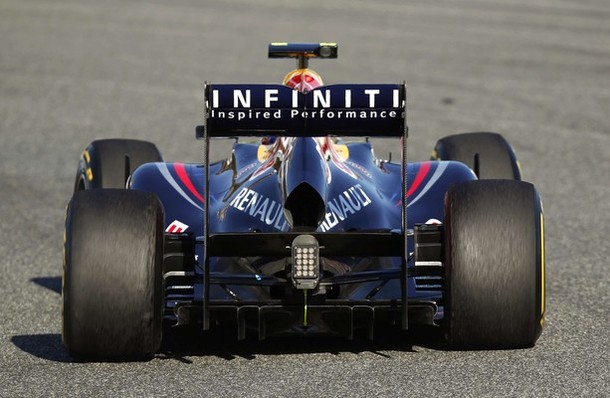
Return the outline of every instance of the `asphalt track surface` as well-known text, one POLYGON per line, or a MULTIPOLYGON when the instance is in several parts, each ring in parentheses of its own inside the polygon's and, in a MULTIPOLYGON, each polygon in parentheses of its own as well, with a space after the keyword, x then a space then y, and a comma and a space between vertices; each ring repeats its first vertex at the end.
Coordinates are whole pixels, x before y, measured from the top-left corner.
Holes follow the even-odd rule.
MULTIPOLYGON (((0 189, 0 295, 0 396, 420 396, 609 396, 610 299, 608 270, 610 223, 610 4, 607 0, 463 1, 253 1, 41 1, 1 0, 0 5, 0 189), (546 327, 536 347, 530 350, 466 352, 447 352, 413 337, 369 343, 318 339, 278 339, 259 344, 254 338, 239 344, 224 339, 202 341, 189 335, 176 337, 157 358, 141 363, 74 363, 66 354, 60 339, 62 240, 65 207, 70 197, 78 156, 94 138, 131 137, 154 141, 168 160, 201 161, 201 147, 194 139, 194 126, 201 122, 202 82, 278 82, 293 62, 266 59, 266 44, 271 41, 337 41, 340 45, 340 59, 313 63, 328 82, 407 82, 409 90, 410 159, 425 160, 437 139, 451 133, 487 130, 503 132, 515 148, 527 180, 536 184, 543 198, 546 219, 547 293, 546 327)), ((385 143, 376 150, 383 157, 393 148, 385 143)), ((223 149, 213 154, 217 159, 228 152, 223 149)))

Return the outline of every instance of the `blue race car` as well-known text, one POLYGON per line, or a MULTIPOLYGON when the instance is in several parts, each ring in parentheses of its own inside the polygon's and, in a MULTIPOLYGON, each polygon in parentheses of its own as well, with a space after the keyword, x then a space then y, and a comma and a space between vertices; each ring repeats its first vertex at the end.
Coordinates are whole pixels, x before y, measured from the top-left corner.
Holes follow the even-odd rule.
POLYGON ((125 139, 106 139, 92 142, 84 152, 76 175, 75 192, 67 208, 63 294, 63 341, 73 358, 118 360, 150 357, 160 350, 164 326, 199 325, 204 330, 231 328, 241 340, 252 330, 260 339, 281 334, 324 334, 374 337, 375 330, 410 329, 424 324, 443 331, 450 349, 496 349, 533 347, 544 324, 544 232, 541 200, 534 186, 523 181, 513 150, 503 137, 494 133, 467 133, 440 138, 429 162, 407 163, 406 88, 404 84, 357 84, 323 85, 321 77, 307 66, 311 58, 337 58, 337 45, 332 43, 275 43, 268 46, 270 58, 296 57, 298 68, 287 74, 282 85, 208 84, 205 88, 205 124, 196 128, 196 135, 202 142, 203 164, 164 162, 154 143, 125 139), (399 162, 376 158, 369 137, 394 139, 402 154, 399 162), (208 159, 213 138, 235 138, 229 158, 212 164, 208 159))

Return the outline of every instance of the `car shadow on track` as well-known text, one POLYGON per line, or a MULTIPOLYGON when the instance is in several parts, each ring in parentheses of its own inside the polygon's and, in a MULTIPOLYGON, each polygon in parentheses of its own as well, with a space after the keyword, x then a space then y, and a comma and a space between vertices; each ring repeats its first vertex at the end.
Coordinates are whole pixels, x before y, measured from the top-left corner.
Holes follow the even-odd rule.
MULTIPOLYGON (((248 335, 244 341, 236 341, 234 331, 221 330, 214 332, 204 332, 196 327, 181 327, 177 328, 165 327, 161 352, 153 358, 164 360, 176 360, 187 364, 193 361, 187 357, 200 356, 214 356, 228 360, 238 358, 255 359, 257 355, 279 355, 325 353, 336 355, 343 353, 373 353, 383 357, 390 357, 392 351, 409 352, 416 352, 415 346, 433 349, 444 349, 441 328, 429 327, 406 333, 396 329, 386 330, 379 334, 377 330, 373 341, 357 335, 353 341, 341 337, 319 336, 304 336, 270 337, 261 341, 254 335, 248 335)), ((13 335, 11 342, 21 350, 39 358, 57 362, 73 362, 62 342, 60 334, 13 335)), ((61 295, 61 276, 56 276, 33 278, 29 281, 61 295)))
POLYGON ((71 362, 73 361, 64 347, 62 343, 61 336, 60 334, 35 334, 31 335, 16 335, 11 338, 11 342, 17 347, 23 351, 36 357, 56 362, 71 362))
MULTIPOLYGON (((189 329, 174 330, 165 331, 161 352, 153 358, 161 360, 174 360, 188 364, 194 362, 188 357, 213 356, 228 360, 239 358, 246 359, 255 359, 257 355, 278 355, 328 353, 334 355, 345 353, 361 354, 366 352, 389 358, 393 351, 408 352, 416 352, 414 346, 436 349, 442 349, 438 330, 421 330, 415 333, 385 333, 372 341, 364 339, 347 340, 343 338, 323 336, 305 337, 296 336, 284 337, 273 337, 260 341, 253 336, 241 341, 236 341, 234 337, 224 333, 204 333, 199 330, 189 329)), ((22 351, 39 358, 56 362, 80 362, 72 359, 63 345, 60 334, 45 334, 17 335, 11 338, 11 342, 22 351)))
POLYGON ((37 277, 30 279, 30 281, 40 286, 50 290, 58 294, 61 294, 62 284, 62 276, 56 276, 54 277, 37 277))
POLYGON ((428 328, 408 333, 393 331, 377 335, 373 341, 362 338, 351 340, 339 337, 321 336, 304 336, 270 337, 260 342, 255 336, 248 336, 244 341, 237 341, 231 333, 204 333, 200 330, 184 328, 166 330, 161 354, 155 356, 160 359, 172 359, 187 363, 193 362, 187 357, 200 356, 214 356, 228 360, 239 358, 246 359, 255 359, 257 355, 280 355, 326 353, 337 355, 344 353, 360 354, 366 352, 389 358, 393 351, 408 352, 417 352, 414 346, 418 346, 432 349, 443 349, 441 340, 442 334, 438 328, 428 328))
MULTIPOLYGON (((72 358, 68 354, 62 342, 60 334, 48 333, 50 334, 39 334, 17 335, 11 337, 11 341, 16 347, 29 354, 39 358, 57 362, 72 362, 72 358)), ((45 277, 34 277, 29 280, 35 284, 58 294, 61 294, 62 284, 62 276, 47 276, 45 277)))

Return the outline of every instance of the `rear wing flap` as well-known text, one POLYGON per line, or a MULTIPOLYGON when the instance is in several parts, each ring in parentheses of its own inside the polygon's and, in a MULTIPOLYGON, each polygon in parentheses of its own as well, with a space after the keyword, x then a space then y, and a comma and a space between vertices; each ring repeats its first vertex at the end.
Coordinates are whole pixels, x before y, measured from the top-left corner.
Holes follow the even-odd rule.
POLYGON ((272 135, 277 136, 317 136, 336 135, 341 136, 402 137, 406 135, 406 86, 402 84, 342 84, 319 87, 306 93, 281 85, 250 85, 206 84, 204 91, 205 109, 205 132, 198 129, 198 136, 219 137, 272 135))

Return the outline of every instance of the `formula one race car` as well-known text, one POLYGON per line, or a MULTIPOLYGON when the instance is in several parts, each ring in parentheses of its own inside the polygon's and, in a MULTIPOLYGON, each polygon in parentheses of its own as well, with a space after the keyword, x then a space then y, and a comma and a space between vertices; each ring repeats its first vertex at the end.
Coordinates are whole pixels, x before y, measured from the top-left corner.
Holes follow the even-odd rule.
POLYGON ((203 145, 204 164, 166 163, 152 143, 126 139, 106 139, 92 142, 84 152, 77 173, 74 194, 67 209, 63 285, 63 342, 74 358, 123 359, 149 357, 160 350, 163 326, 199 325, 204 330, 231 328, 241 340, 252 330, 260 339, 279 334, 325 334, 374 338, 375 330, 409 329, 423 324, 442 329, 450 349, 497 349, 533 347, 544 323, 544 238, 541 200, 533 185, 522 181, 513 149, 498 133, 468 133, 440 138, 430 161, 407 164, 406 88, 404 84, 347 84, 323 86, 320 76, 307 66, 312 58, 337 58, 337 46, 332 43, 276 43, 269 45, 269 57, 295 57, 299 67, 287 75, 282 85, 207 84, 205 88, 205 124, 195 130, 203 145), (393 137, 402 152, 398 163, 376 158, 369 138, 393 137), (212 164, 209 160, 211 139, 230 136, 236 140, 229 158, 212 164))

